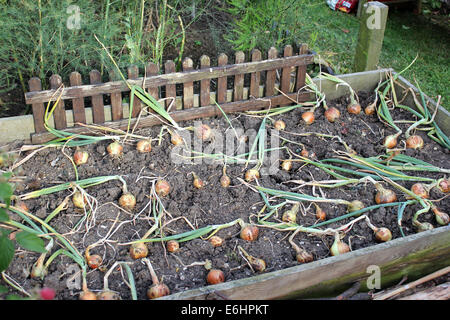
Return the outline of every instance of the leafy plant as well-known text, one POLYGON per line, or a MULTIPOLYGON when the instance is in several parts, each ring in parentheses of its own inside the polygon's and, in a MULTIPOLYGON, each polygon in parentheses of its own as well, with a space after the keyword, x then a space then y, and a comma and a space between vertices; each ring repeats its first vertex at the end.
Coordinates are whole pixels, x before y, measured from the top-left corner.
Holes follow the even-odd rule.
MULTIPOLYGON (((0 228, 0 273, 7 269, 14 256, 15 248, 15 243, 9 237, 11 230, 4 228, 0 228)), ((0 177, 0 206, 0 222, 4 222, 7 223, 10 219, 7 210, 10 206, 13 189, 8 180, 11 176, 11 173, 3 173, 0 177)), ((20 231, 15 234, 15 242, 16 242, 25 249, 41 253, 46 252, 44 245, 44 241, 35 234, 27 231, 20 231)))

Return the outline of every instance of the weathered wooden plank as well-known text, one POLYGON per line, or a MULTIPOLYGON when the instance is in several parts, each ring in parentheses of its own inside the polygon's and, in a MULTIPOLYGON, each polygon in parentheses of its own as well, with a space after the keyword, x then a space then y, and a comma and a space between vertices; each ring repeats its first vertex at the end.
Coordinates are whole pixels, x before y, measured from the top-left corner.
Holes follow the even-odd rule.
POLYGON ((447 282, 442 284, 428 288, 410 295, 396 299, 397 300, 449 300, 450 298, 450 282, 447 282))
MULTIPOLYGON (((210 101, 210 79, 205 79, 200 81, 200 106, 207 106, 211 104, 210 101)), ((210 59, 207 55, 202 55, 200 58, 200 68, 202 69, 206 69, 210 67, 210 59)))
MULTIPOLYGON (((173 102, 174 108, 173 106, 173 110, 175 110, 176 89, 176 84, 168 84, 165 86, 166 92, 165 98, 174 98, 165 100, 166 110, 173 102)), ((170 60, 167 60, 165 64, 165 72, 166 74, 170 74, 175 73, 176 67, 174 61, 170 60)))
MULTIPOLYGON (((76 98, 72 100, 73 113, 74 123, 80 122, 78 123, 86 123, 85 107, 84 98, 76 98)), ((71 87, 72 86, 78 86, 82 85, 82 80, 81 76, 79 72, 72 72, 70 75, 69 79, 71 87)))
MULTIPOLYGON (((156 64, 152 62, 149 62, 146 66, 146 70, 145 68, 146 73, 146 77, 151 77, 155 76, 159 74, 159 66, 156 64)), ((149 94, 153 96, 156 100, 159 100, 159 89, 156 85, 155 87, 149 87, 148 90, 149 94)))
MULTIPOLYGON (((103 95, 99 94, 98 95, 94 95, 91 97, 92 101, 93 121, 95 123, 100 124, 104 122, 105 122, 104 108, 103 95)), ((101 83, 101 75, 99 71, 97 70, 93 70, 89 73, 90 77, 90 80, 91 84, 97 84, 101 83)))
MULTIPOLYGON (((283 68, 281 74, 281 80, 280 89, 283 93, 287 93, 291 92, 290 88, 292 67, 287 67, 283 68)), ((292 56, 293 52, 293 47, 290 45, 286 45, 284 49, 284 58, 292 56)), ((285 105, 284 103, 283 105, 279 105, 281 106, 285 105)))
MULTIPOLYGON (((256 99, 241 101, 230 102, 222 104, 221 107, 225 113, 229 113, 263 109, 272 105, 276 105, 280 103, 285 103, 290 101, 289 99, 281 95, 276 95, 278 96, 266 97, 263 99, 256 99)), ((222 116, 221 111, 214 105, 202 107, 174 111, 170 113, 171 117, 177 122, 215 116, 222 116)), ((151 115, 140 118, 137 128, 142 128, 162 124, 161 120, 159 118, 151 115)), ((52 134, 46 132, 43 133, 32 135, 32 143, 37 144, 47 142, 55 138, 52 134)), ((112 122, 106 122, 104 125, 114 129, 126 129, 128 125, 128 119, 123 119, 123 120, 112 122)), ((287 94, 292 99, 298 99, 299 102, 307 101, 313 97, 308 93, 300 94, 298 97, 296 93, 287 94)), ((76 127, 78 128, 70 128, 65 131, 72 133, 79 133, 84 132, 82 128, 76 127)), ((136 123, 136 119, 132 119, 131 123, 132 127, 136 123)))
MULTIPOLYGON (((227 78, 228 77, 224 76, 223 77, 219 77, 217 81, 217 101, 219 104, 224 103, 226 102, 227 88, 227 78)), ((218 66, 223 66, 227 65, 228 61, 228 56, 223 53, 219 55, 218 60, 218 66)))
MULTIPOLYGON (((244 77, 244 74, 236 74, 234 78, 234 86, 233 101, 236 101, 243 100, 244 77)), ((245 53, 241 51, 237 51, 235 57, 235 64, 240 64, 244 63, 245 59, 245 53)))
MULTIPOLYGON (((194 92, 193 83, 192 81, 188 81, 183 83, 183 109, 189 109, 193 107, 194 105, 194 92)), ((193 62, 191 58, 187 57, 183 60, 182 66, 184 71, 191 71, 193 68, 193 62)))
MULTIPOLYGON (((250 96, 257 98, 261 97, 260 96, 260 89, 259 91, 260 83, 260 72, 253 72, 252 74, 251 72, 250 85, 250 96)), ((254 49, 251 54, 252 63, 253 62, 260 61, 262 57, 261 53, 258 49, 254 49)))
MULTIPOLYGON (((271 96, 275 94, 276 73, 278 71, 274 70, 267 70, 266 75, 265 96, 271 96)), ((272 47, 271 47, 268 52, 268 59, 271 60, 276 59, 278 55, 278 52, 276 48, 272 47)))
MULTIPOLYGON (((32 106, 34 124, 35 132, 39 133, 41 132, 45 132, 46 130, 44 124, 44 117, 45 109, 43 103, 33 103, 32 106)), ((30 92, 31 91, 41 91, 42 87, 41 80, 36 77, 32 77, 28 82, 30 92)))
MULTIPOLYGON (((313 54, 308 55, 287 57, 287 58, 270 59, 256 62, 249 62, 236 65, 235 64, 223 66, 212 67, 207 70, 194 70, 187 72, 178 72, 167 74, 162 74, 145 80, 146 88, 201 80, 248 73, 259 71, 271 70, 288 66, 296 66, 304 64, 311 64, 313 61, 313 54)), ((122 81, 115 81, 102 84, 94 85, 84 85, 80 87, 71 87, 65 88, 61 97, 63 99, 70 99, 90 96, 94 94, 108 94, 117 91, 125 92, 129 91, 128 86, 122 81)), ((47 90, 39 92, 29 92, 25 94, 25 100, 27 104, 56 100, 52 95, 56 90, 47 90)), ((143 78, 129 79, 129 84, 142 86, 143 78)))
MULTIPOLYGON (((63 100, 60 100, 57 105, 53 112, 54 124, 56 129, 64 129, 67 127, 66 120, 66 116, 64 102, 63 100)), ((62 84, 62 80, 60 76, 56 74, 53 74, 50 78, 50 87, 56 91, 62 84)), ((58 98, 56 97, 55 101, 58 98)))
MULTIPOLYGON (((298 66, 297 68, 296 87, 296 92, 305 86, 306 69, 306 65, 302 66, 298 66)), ((308 45, 306 44, 301 44, 299 50, 299 54, 302 55, 307 53, 308 51, 308 45)))
MULTIPOLYGON (((110 94, 111 104, 111 108, 112 120, 114 121, 119 120, 123 118, 122 95, 120 91, 116 91, 118 92, 113 92, 110 94)), ((112 69, 111 71, 110 69, 109 75, 110 81, 114 81, 117 80, 117 76, 116 71, 112 69)))
MULTIPOLYGON (((142 101, 135 96, 134 95, 133 102, 133 106, 129 106, 132 107, 131 116, 134 118, 138 116, 140 112, 142 107, 142 101)), ((128 70, 128 79, 130 80, 134 80, 139 79, 139 70, 137 66, 133 65, 128 67, 127 72, 128 70)), ((142 83, 137 83, 137 85, 142 85, 142 83)), ((131 101, 131 96, 130 98, 130 103, 131 101)))

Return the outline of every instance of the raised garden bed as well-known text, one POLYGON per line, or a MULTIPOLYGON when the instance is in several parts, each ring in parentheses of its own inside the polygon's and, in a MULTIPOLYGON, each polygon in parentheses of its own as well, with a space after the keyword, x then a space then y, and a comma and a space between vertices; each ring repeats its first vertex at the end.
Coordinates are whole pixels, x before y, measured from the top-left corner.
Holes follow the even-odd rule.
MULTIPOLYGON (((161 125, 152 121, 144 122, 152 127, 137 129, 123 145, 123 155, 115 159, 107 153, 108 140, 80 147, 89 153, 88 162, 77 167, 77 176, 70 160, 76 148, 42 148, 17 168, 16 192, 35 217, 44 220, 67 198, 67 206, 51 219, 51 227, 60 234, 83 256, 87 246, 97 243, 89 251, 102 257, 102 268, 87 269, 86 281, 88 289, 99 294, 104 288, 104 273, 109 270, 108 286, 123 299, 145 299, 152 282, 148 266, 142 259, 134 260, 129 255, 130 242, 140 240, 150 228, 154 231, 147 236, 148 258, 155 272, 172 293, 164 299, 261 299, 322 297, 335 294, 357 280, 364 284, 368 276, 367 267, 373 265, 380 266, 382 287, 390 285, 406 274, 413 279, 448 265, 450 258, 449 227, 437 224, 433 212, 429 209, 418 218, 421 223, 430 222, 436 229, 419 233, 411 221, 422 205, 386 180, 379 180, 384 187, 394 190, 397 196, 396 205, 387 205, 364 212, 374 226, 388 228, 392 233, 392 240, 379 245, 365 217, 356 214, 335 222, 316 226, 314 230, 337 229, 347 224, 341 235, 352 251, 334 257, 330 255, 335 233, 316 235, 297 228, 317 225, 315 202, 327 213, 326 221, 347 215, 347 205, 341 201, 361 200, 366 208, 375 205, 374 196, 377 191, 371 179, 329 188, 331 184, 342 182, 321 167, 317 163, 339 166, 351 170, 339 172, 346 177, 358 180, 369 174, 376 180, 377 175, 364 168, 353 166, 352 148, 360 158, 371 159, 387 152, 382 139, 396 132, 375 115, 349 114, 345 108, 350 101, 347 89, 328 80, 314 80, 325 95, 328 107, 336 107, 340 112, 340 118, 332 123, 325 119, 322 105, 315 112, 316 118, 314 124, 304 125, 300 115, 311 105, 301 106, 286 113, 265 118, 268 147, 275 150, 264 152, 274 171, 267 175, 262 171, 257 183, 244 181, 245 171, 255 165, 255 158, 246 169, 245 163, 228 163, 225 170, 232 183, 226 188, 220 185, 220 179, 223 173, 223 161, 213 161, 209 155, 222 152, 225 141, 249 135, 244 149, 233 155, 251 152, 254 138, 261 128, 264 113, 245 114, 246 104, 229 104, 223 109, 230 114, 225 119, 217 109, 212 114, 204 111, 215 107, 193 108, 189 118, 187 109, 179 111, 178 125, 185 128, 206 124, 213 129, 214 139, 202 144, 192 131, 183 131, 189 148, 179 157, 181 147, 172 146, 169 131, 161 131, 161 125), (71 200, 73 188, 33 198, 26 196, 30 191, 101 176, 121 176, 136 199, 134 210, 121 210, 117 203, 124 190, 122 181, 114 178, 107 182, 85 188, 95 210, 76 209, 71 200), (294 224, 282 223, 282 213, 293 207, 296 197, 274 197, 269 190, 261 189, 269 203, 265 201, 257 186, 315 197, 302 201, 294 224), (159 179, 166 179, 172 188, 169 194, 159 198, 165 210, 159 211, 151 190, 159 179), (203 263, 210 259, 212 268, 223 270, 226 282, 210 287, 206 280, 208 271, 203 263), (238 221, 259 225, 259 235, 255 241, 247 241, 240 238, 241 225, 238 221), (240 247, 253 257, 265 259, 266 269, 257 273, 244 258, 240 247), (298 265, 295 249, 290 240, 311 254, 315 261, 298 265), (141 137, 152 137, 152 150, 148 153, 138 153, 135 142, 141 137), (114 266, 117 261, 126 262, 133 276, 136 289, 134 297, 128 285, 127 269, 114 266), (166 245, 171 236, 181 241, 179 251, 168 253, 166 245), (224 241, 223 245, 214 248, 207 238, 215 231, 224 241), (293 159, 292 170, 280 170, 280 160, 293 159), (195 188, 193 172, 206 183, 202 189, 195 188), (284 120, 285 130, 273 130, 274 120, 284 120), (267 205, 275 206, 284 203, 278 212, 267 210, 267 205), (309 150, 309 157, 298 157, 303 149, 309 150), (403 206, 402 224, 398 224, 399 210, 403 206), (208 230, 200 237, 195 230, 208 230), (293 239, 289 239, 294 230, 300 230, 293 239)), ((59 256, 48 266, 48 274, 42 279, 31 278, 29 273, 39 254, 19 250, 6 273, 28 292, 34 287, 48 286, 56 289, 58 299, 77 299, 82 289, 79 265, 67 256, 59 256)), ((430 171, 399 170, 413 179, 400 180, 399 184, 409 190, 415 182, 432 183, 448 176, 450 166, 448 149, 419 132, 424 141, 424 147, 419 149, 404 149, 401 154, 430 164, 434 169, 430 171)), ((374 102, 374 90, 391 70, 382 70, 341 76, 357 92, 362 109, 374 102)), ((403 132, 417 119, 409 110, 396 108, 390 112, 394 120, 410 121, 397 123, 403 132)), ((430 199, 444 212, 450 212, 450 200, 440 191, 434 187, 430 192, 430 199)), ((448 113, 440 107, 435 119, 446 135, 450 131, 448 113)), ((399 99, 404 96, 403 88, 414 87, 399 76, 396 88, 399 99)), ((248 102, 249 109, 261 109, 265 102, 261 99, 248 102)), ((25 144, 20 141, 5 146, 13 154, 25 144)), ((413 108, 414 103, 409 93, 402 103, 413 108)), ((61 240, 56 238, 52 253, 62 245, 61 240)), ((34 151, 20 152, 19 160, 34 151)), ((14 220, 24 222, 18 215, 11 214, 14 220)), ((122 128, 127 122, 123 120, 115 127, 122 128)), ((437 107, 433 103, 429 105, 431 113, 437 107)), ((34 135, 39 140, 47 135, 34 135)))

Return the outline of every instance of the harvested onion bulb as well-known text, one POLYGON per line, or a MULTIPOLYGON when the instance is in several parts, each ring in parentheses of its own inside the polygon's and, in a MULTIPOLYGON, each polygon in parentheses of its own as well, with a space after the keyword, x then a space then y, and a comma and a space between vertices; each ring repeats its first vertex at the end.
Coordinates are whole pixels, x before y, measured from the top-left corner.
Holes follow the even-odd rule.
POLYGON ((428 199, 429 198, 429 194, 425 186, 421 183, 416 183, 411 187, 411 191, 418 196, 424 199, 428 199))
POLYGON ((223 245, 224 241, 221 237, 217 236, 212 236, 209 240, 210 244, 214 247, 218 247, 223 245))
POLYGON ((259 230, 257 226, 253 225, 245 225, 241 230, 240 234, 240 238, 247 241, 254 241, 257 239, 259 232, 259 230))
POLYGON ((387 228, 383 227, 379 228, 376 228, 374 231, 376 240, 380 242, 386 242, 391 240, 392 239, 392 235, 391 231, 387 228))
POLYGON ((109 291, 104 291, 99 294, 98 296, 98 300, 121 300, 120 296, 118 293, 111 291, 107 290, 109 291))
POLYGON ((330 122, 334 122, 340 117, 340 113, 338 109, 334 107, 328 107, 324 114, 326 119, 330 122))
POLYGON ((196 174, 192 172, 194 178, 193 182, 193 186, 198 189, 199 189, 203 188, 205 184, 204 184, 203 180, 199 178, 196 174))
POLYGON ((441 225, 445 225, 444 226, 449 224, 450 219, 448 214, 440 210, 436 207, 433 207, 432 210, 435 215, 436 222, 441 225))
POLYGON ((316 210, 315 215, 318 220, 322 221, 326 220, 326 212, 322 209, 316 204, 314 202, 314 204, 316 208, 316 210))
POLYGON ((285 171, 290 171, 292 168, 292 161, 290 160, 283 160, 281 164, 281 168, 285 171))
POLYGON ((151 140, 149 139, 142 139, 144 140, 139 140, 136 146, 137 151, 141 153, 146 153, 151 152, 152 149, 151 144, 151 140))
POLYGON ((78 166, 87 163, 89 157, 89 153, 86 151, 76 150, 73 156, 73 160, 76 166, 78 166))
POLYGON ((220 183, 222 187, 226 188, 230 185, 231 181, 230 177, 225 173, 225 169, 223 174, 220 179, 220 183))
POLYGON ((376 102, 375 104, 375 102, 367 106, 364 110, 365 114, 367 115, 371 115, 375 113, 376 102))
POLYGON ((392 135, 386 136, 383 142, 383 144, 387 149, 391 149, 395 147, 397 144, 397 140, 398 134, 396 134, 392 135))
POLYGON ((300 203, 295 203, 292 208, 284 212, 282 216, 282 221, 285 222, 290 223, 294 223, 296 222, 297 214, 299 210, 300 206, 300 203))
POLYGON ((353 212, 360 210, 364 208, 364 203, 358 200, 354 200, 349 203, 348 202, 347 211, 350 212, 350 213, 353 212))
POLYGON ((84 208, 87 203, 87 199, 86 196, 79 191, 76 191, 73 196, 72 199, 74 206, 78 208, 84 208))
POLYGON ((198 138, 204 141, 206 141, 212 138, 212 129, 208 126, 209 125, 203 124, 201 125, 195 129, 196 135, 198 138))
POLYGON ((377 190, 377 192, 375 196, 375 202, 378 204, 382 204, 395 202, 397 199, 395 192, 389 189, 387 189, 383 188, 380 184, 376 183, 375 186, 377 190))
POLYGON ((417 232, 421 232, 428 231, 434 229, 433 225, 431 223, 427 222, 423 222, 421 223, 416 223, 415 225, 417 228, 417 232))
POLYGON ((81 300, 98 300, 98 299, 97 295, 93 292, 87 289, 81 292, 79 298, 81 300))
POLYGON ((314 256, 309 252, 305 251, 307 250, 299 249, 301 250, 297 250, 296 254, 296 258, 297 262, 302 263, 308 263, 313 261, 314 260, 314 256))
POLYGON ((263 272, 266 268, 266 264, 264 260, 259 258, 256 258, 247 253, 241 246, 238 246, 238 248, 242 253, 245 257, 250 265, 254 271, 259 272, 263 272))
POLYGON ((101 265, 103 261, 102 257, 96 254, 92 255, 89 253, 90 247, 91 246, 88 246, 85 251, 85 256, 88 266, 92 269, 97 269, 101 265))
POLYGON ((348 113, 357 115, 358 114, 361 112, 361 108, 360 104, 355 101, 352 101, 347 107, 347 109, 348 113))
POLYGON ((158 180, 155 185, 155 191, 158 196, 162 197, 167 196, 170 191, 171 188, 169 183, 165 180, 158 180))
POLYGON ((333 244, 330 249, 331 255, 335 256, 346 253, 350 251, 350 247, 344 242, 339 239, 339 235, 335 235, 335 240, 333 244))
POLYGON ((178 133, 174 132, 172 132, 171 135, 171 143, 176 146, 180 145, 184 143, 183 139, 178 133))
POLYGON ((224 272, 218 269, 212 269, 208 272, 206 280, 208 284, 212 285, 222 283, 225 281, 225 277, 224 272))
POLYGON ((147 297, 150 299, 161 298, 159 297, 165 296, 170 294, 170 291, 167 285, 159 281, 150 262, 146 257, 144 260, 148 267, 150 272, 153 284, 152 285, 147 291, 147 297))
POLYGON ((406 141, 406 148, 415 149, 420 149, 423 147, 424 143, 423 139, 420 136, 416 135, 411 135, 413 136, 408 137, 406 141))
POLYGON ((131 258, 137 260, 135 259, 145 258, 148 254, 148 248, 146 244, 142 242, 136 242, 138 243, 133 243, 130 248, 130 254, 131 258))
POLYGON ((444 178, 439 180, 437 187, 441 192, 445 193, 449 193, 450 191, 450 180, 448 179, 444 179, 444 178))
POLYGON ((179 249, 179 245, 178 241, 174 240, 169 240, 167 243, 167 251, 171 253, 177 252, 179 249))
POLYGON ((286 127, 286 125, 284 121, 282 120, 278 120, 274 122, 274 127, 275 129, 280 131, 285 129, 286 127))
POLYGON ((119 143, 120 142, 114 141, 107 146, 107 151, 110 156, 114 158, 116 158, 120 157, 123 153, 123 146, 119 143))
POLYGON ((301 116, 304 122, 308 125, 314 123, 315 119, 314 112, 310 111, 306 111, 308 112, 304 112, 301 116))
POLYGON ((136 199, 133 194, 129 193, 124 193, 119 199, 119 205, 124 209, 128 211, 132 211, 134 208, 136 204, 136 199))

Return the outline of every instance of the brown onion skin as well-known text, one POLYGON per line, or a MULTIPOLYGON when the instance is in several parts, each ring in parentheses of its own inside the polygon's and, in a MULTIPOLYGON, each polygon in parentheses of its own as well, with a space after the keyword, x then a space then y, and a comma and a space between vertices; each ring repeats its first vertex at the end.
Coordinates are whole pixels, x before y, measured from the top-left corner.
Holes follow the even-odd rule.
POLYGON ((241 239, 248 241, 254 241, 258 238, 259 230, 257 226, 252 225, 248 225, 241 229, 240 235, 241 239))
POLYGON ((306 158, 308 158, 309 154, 308 150, 304 149, 302 149, 300 153, 300 155, 306 158))
POLYGON ((142 242, 137 242, 139 243, 133 243, 130 248, 130 254, 131 258, 136 260, 141 258, 145 258, 148 254, 148 248, 146 244, 142 242))
POLYGON ((348 206, 348 212, 354 212, 360 210, 364 208, 364 203, 358 200, 353 200, 348 206))
POLYGON ((123 153, 123 146, 116 141, 114 142, 113 142, 107 146, 107 151, 110 156, 115 157, 113 158, 120 157, 123 153))
POLYGON ((375 237, 378 242, 386 242, 391 240, 392 238, 392 234, 390 230, 386 228, 382 227, 383 228, 378 228, 375 232, 375 237))
POLYGON ((218 247, 223 245, 224 241, 221 237, 217 236, 212 236, 209 240, 210 244, 214 247, 218 247))
POLYGON ((315 119, 314 113, 311 111, 306 111, 308 112, 304 112, 301 116, 304 122, 308 125, 314 123, 315 119))
POLYGON ((450 181, 447 179, 443 179, 439 182, 438 187, 441 191, 445 193, 449 193, 450 191, 450 181))
POLYGON ((136 146, 137 151, 143 153, 147 153, 151 152, 152 149, 151 144, 151 140, 139 140, 136 146))
POLYGON ((275 120, 274 127, 275 129, 281 131, 285 129, 286 127, 286 125, 284 121, 282 120, 277 120, 276 122, 275 120))
POLYGON ((257 258, 253 258, 250 262, 251 265, 253 269, 257 272, 261 272, 265 271, 266 267, 266 264, 264 260, 262 259, 257 258))
POLYGON ((411 187, 411 191, 418 196, 424 199, 428 199, 429 197, 429 195, 427 191, 422 183, 416 183, 411 187))
POLYGON ((81 292, 79 298, 79 300, 98 300, 98 296, 93 292, 89 290, 84 290, 86 291, 81 292))
POLYGON ((397 201, 397 198, 396 193, 389 189, 384 189, 384 191, 378 191, 375 196, 375 202, 378 204, 391 203, 397 201))
POLYGON ((338 109, 334 107, 329 107, 325 112, 324 114, 326 118, 328 121, 333 123, 334 122, 340 117, 340 113, 338 109))
POLYGON ((281 168, 285 171, 290 171, 292 168, 292 161, 290 160, 284 160, 281 165, 281 168))
POLYGON ((431 210, 434 212, 437 223, 444 226, 449 224, 450 220, 450 218, 448 214, 438 209, 438 208, 435 207, 431 210))
POLYGON ((197 189, 202 189, 204 186, 204 181, 197 177, 195 177, 193 183, 194 187, 197 189))
POLYGON ((81 192, 77 191, 76 191, 72 197, 73 203, 75 207, 83 209, 87 203, 87 199, 86 198, 81 192))
POLYGON ((155 187, 155 190, 158 196, 163 197, 167 196, 169 193, 171 188, 169 183, 165 180, 160 180, 156 183, 155 187))
POLYGON ((372 105, 368 105, 364 110, 365 114, 367 115, 371 115, 375 113, 375 104, 370 104, 372 105))
POLYGON ((208 284, 212 285, 222 283, 225 281, 225 275, 223 272, 223 271, 216 269, 212 269, 208 272, 206 280, 208 284))
POLYGON ((397 144, 397 139, 395 135, 390 135, 384 138, 383 144, 387 149, 391 149, 394 148, 397 144))
POLYGON ((212 130, 208 125, 204 124, 202 124, 202 125, 196 128, 196 134, 198 138, 204 141, 209 140, 212 136, 212 130))
POLYGON ((230 177, 227 175, 222 175, 220 179, 220 183, 222 187, 226 188, 230 185, 231 181, 230 177))
POLYGON ((87 259, 88 266, 92 269, 96 269, 101 266, 102 262, 102 257, 98 255, 94 254, 95 255, 90 255, 87 259))
POLYGON ((423 147, 424 143, 423 139, 421 137, 417 135, 413 135, 413 136, 408 137, 406 141, 406 148, 415 149, 420 149, 423 147))
POLYGON ((116 293, 112 291, 102 291, 98 296, 98 300, 120 300, 120 296, 116 293))
POLYGON ((183 144, 184 142, 182 138, 179 134, 175 133, 174 132, 171 136, 171 143, 176 146, 183 144))
POLYGON ((326 219, 326 215, 325 211, 319 208, 316 211, 316 218, 321 221, 327 220, 326 219))
POLYGON ((124 193, 119 199, 119 205, 126 210, 131 211, 135 208, 136 202, 136 198, 130 193, 124 193))
POLYGON ((169 240, 167 243, 167 248, 168 252, 169 252, 173 253, 178 251, 179 249, 179 245, 178 241, 174 240, 169 240))
POLYGON ((360 104, 356 103, 352 103, 348 105, 347 108, 348 113, 357 115, 358 114, 361 112, 361 108, 360 104))
POLYGON ((245 176, 245 180, 248 182, 250 182, 256 179, 259 179, 260 177, 259 171, 255 169, 250 169, 246 171, 245 176))
POLYGON ((155 284, 150 287, 147 291, 147 297, 150 299, 154 299, 162 297, 170 294, 170 289, 165 284, 161 283, 157 284, 155 284))
POLYGON ((332 246, 330 250, 331 254, 334 256, 346 253, 350 251, 350 247, 344 242, 340 241, 335 241, 332 246))
POLYGON ((310 253, 304 250, 302 250, 296 254, 296 258, 297 262, 302 263, 308 263, 313 261, 314 260, 314 256, 310 253))
POLYGON ((88 152, 79 150, 78 150, 74 153, 73 157, 74 163, 78 166, 87 163, 89 156, 88 152))
POLYGON ((427 222, 423 222, 421 223, 417 226, 417 228, 418 230, 416 231, 421 232, 428 231, 434 229, 434 227, 431 223, 427 222))

